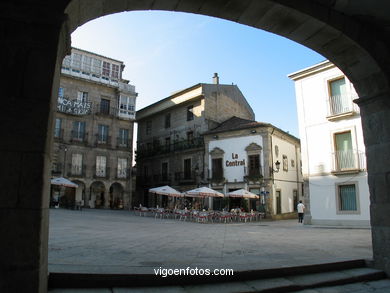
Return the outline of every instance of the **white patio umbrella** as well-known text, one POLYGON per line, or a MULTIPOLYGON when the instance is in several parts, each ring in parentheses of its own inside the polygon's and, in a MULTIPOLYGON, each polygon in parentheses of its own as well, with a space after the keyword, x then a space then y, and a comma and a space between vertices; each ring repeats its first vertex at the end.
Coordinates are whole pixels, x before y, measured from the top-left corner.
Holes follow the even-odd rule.
POLYGON ((199 187, 185 192, 185 196, 188 197, 203 197, 201 198, 210 197, 224 197, 223 193, 221 193, 210 188, 206 187, 199 187))
POLYGON ((255 194, 244 189, 241 189, 237 190, 230 192, 225 195, 228 197, 241 198, 245 198, 258 199, 259 197, 259 196, 255 194))
POLYGON ((167 186, 162 186, 149 189, 149 192, 152 193, 163 195, 165 195, 175 197, 183 197, 183 194, 180 192, 171 187, 166 185, 167 186))
POLYGON ((77 188, 78 186, 78 185, 67 179, 63 177, 58 177, 56 178, 52 178, 51 181, 51 185, 56 185, 68 187, 77 188))

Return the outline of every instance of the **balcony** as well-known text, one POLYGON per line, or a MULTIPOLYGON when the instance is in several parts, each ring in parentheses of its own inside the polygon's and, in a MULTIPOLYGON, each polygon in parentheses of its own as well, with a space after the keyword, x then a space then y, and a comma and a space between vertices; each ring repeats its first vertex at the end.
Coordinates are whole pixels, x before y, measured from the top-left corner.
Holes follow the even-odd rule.
POLYGON ((86 146, 88 139, 88 133, 76 131, 71 131, 71 137, 70 142, 77 144, 85 144, 86 146))
POLYGON ((357 98, 359 97, 355 94, 345 94, 343 95, 336 95, 332 96, 327 100, 328 106, 328 117, 327 115, 328 120, 334 120, 342 118, 349 116, 351 116, 359 112, 359 110, 358 106, 352 101, 357 98))
POLYGON ((247 175, 244 176, 244 179, 248 182, 261 182, 263 178, 263 176, 260 171, 261 170, 261 166, 259 169, 250 169, 247 174, 247 175))
POLYGON ((78 177, 80 178, 85 177, 86 169, 86 165, 76 165, 68 164, 68 177, 78 177))
POLYGON ((95 170, 93 177, 93 178, 98 179, 109 179, 110 177, 110 167, 102 168, 97 169, 95 164, 95 166, 93 166, 93 170, 95 170))
POLYGON ((97 115, 111 117, 118 117, 118 108, 110 106, 105 104, 97 103, 95 106, 94 113, 97 115))
POLYGON ((341 174, 358 173, 366 169, 366 160, 365 153, 354 150, 349 150, 345 151, 337 151, 332 154, 332 174, 341 174))
POLYGON ((138 158, 143 157, 148 157, 157 155, 170 153, 173 151, 182 151, 189 150, 197 148, 203 148, 204 146, 204 142, 203 137, 198 137, 190 140, 186 140, 178 141, 168 145, 164 145, 154 144, 151 148, 143 147, 138 147, 136 152, 138 158))
POLYGON ((128 149, 131 147, 131 140, 122 138, 121 137, 117 137, 117 148, 128 149))
POLYGON ((121 180, 122 180, 130 178, 131 170, 130 168, 128 168, 120 170, 116 169, 116 177, 114 178, 121 180))
POLYGON ((191 184, 195 184, 196 183, 196 179, 195 172, 187 171, 189 172, 175 172, 174 175, 174 181, 179 185, 191 184))
POLYGON ((95 136, 95 146, 98 147, 111 147, 111 136, 104 136, 97 134, 95 136))

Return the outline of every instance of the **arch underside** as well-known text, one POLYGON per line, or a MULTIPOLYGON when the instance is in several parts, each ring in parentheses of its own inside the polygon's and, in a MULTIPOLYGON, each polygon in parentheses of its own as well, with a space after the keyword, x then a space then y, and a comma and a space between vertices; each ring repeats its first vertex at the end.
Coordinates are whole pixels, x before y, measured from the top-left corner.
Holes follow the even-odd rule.
POLYGON ((304 1, 306 5, 289 3, 292 1, 272 0, 253 1, 249 0, 206 0, 202 1, 194 0, 171 0, 167 1, 161 0, 124 0, 120 1, 102 0, 72 0, 64 12, 68 15, 67 27, 71 34, 77 27, 93 19, 106 15, 125 11, 148 10, 161 10, 192 13, 215 17, 232 21, 274 33, 297 42, 323 55, 343 71, 354 84, 361 99, 380 96, 389 91, 389 82, 383 72, 390 72, 389 68, 385 67, 390 63, 373 59, 367 49, 383 48, 384 44, 375 33, 368 34, 372 38, 367 38, 367 27, 362 25, 354 18, 342 14, 323 5, 317 4, 307 5, 310 1, 304 1), (365 33, 367 46, 359 45, 354 39, 361 40, 360 33, 365 33), (302 12, 286 5, 298 7, 302 12))

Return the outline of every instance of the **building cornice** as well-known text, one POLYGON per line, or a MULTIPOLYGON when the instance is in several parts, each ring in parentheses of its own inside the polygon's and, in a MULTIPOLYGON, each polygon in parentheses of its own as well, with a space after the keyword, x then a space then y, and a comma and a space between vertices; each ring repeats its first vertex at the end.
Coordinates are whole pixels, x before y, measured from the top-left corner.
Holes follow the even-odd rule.
POLYGON ((307 77, 311 75, 314 75, 320 72, 333 68, 337 67, 336 66, 328 60, 322 62, 317 64, 292 73, 287 75, 290 79, 296 81, 303 78, 307 77))

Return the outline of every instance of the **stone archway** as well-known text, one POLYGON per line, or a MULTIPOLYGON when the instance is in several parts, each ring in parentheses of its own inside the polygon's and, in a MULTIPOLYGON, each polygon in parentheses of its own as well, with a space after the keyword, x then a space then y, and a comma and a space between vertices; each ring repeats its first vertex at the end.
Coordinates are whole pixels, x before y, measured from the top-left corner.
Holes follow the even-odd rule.
POLYGON ((86 187, 84 182, 80 180, 74 180, 72 181, 78 185, 75 192, 75 197, 76 205, 80 204, 80 206, 88 207, 88 201, 86 197, 86 187))
POLYGON ((123 209, 124 199, 124 189, 122 185, 120 183, 116 182, 111 185, 109 190, 110 196, 110 208, 115 209, 123 209))
POLYGON ((106 188, 103 182, 99 181, 96 181, 91 184, 90 189, 90 199, 89 203, 90 207, 95 208, 104 208, 106 205, 107 197, 106 193, 106 188))
POLYGON ((12 0, 4 0, 0 5, 2 32, 0 36, 3 51, 0 57, 7 75, 3 81, 2 91, 4 111, 0 125, 7 138, 0 142, 2 177, 1 218, 3 222, 12 223, 2 234, 3 238, 0 257, 2 261, 0 271, 7 289, 27 292, 24 284, 29 283, 30 292, 47 292, 47 241, 48 235, 49 171, 53 127, 52 114, 55 108, 55 98, 58 88, 60 63, 70 47, 70 33, 80 25, 98 17, 116 12, 136 10, 164 10, 188 12, 218 17, 269 31, 293 40, 322 54, 340 68, 354 84, 360 98, 357 102, 360 106, 366 149, 371 202, 371 218, 375 266, 390 272, 390 196, 390 166, 385 164, 390 156, 390 46, 388 42, 388 4, 384 1, 373 3, 369 1, 327 1, 305 0, 299 1, 277 0, 205 0, 201 1, 195 0, 123 0, 119 1, 101 0, 65 0, 48 2, 35 0, 21 0, 16 3, 12 0), (20 234, 26 240, 20 242, 20 234))

